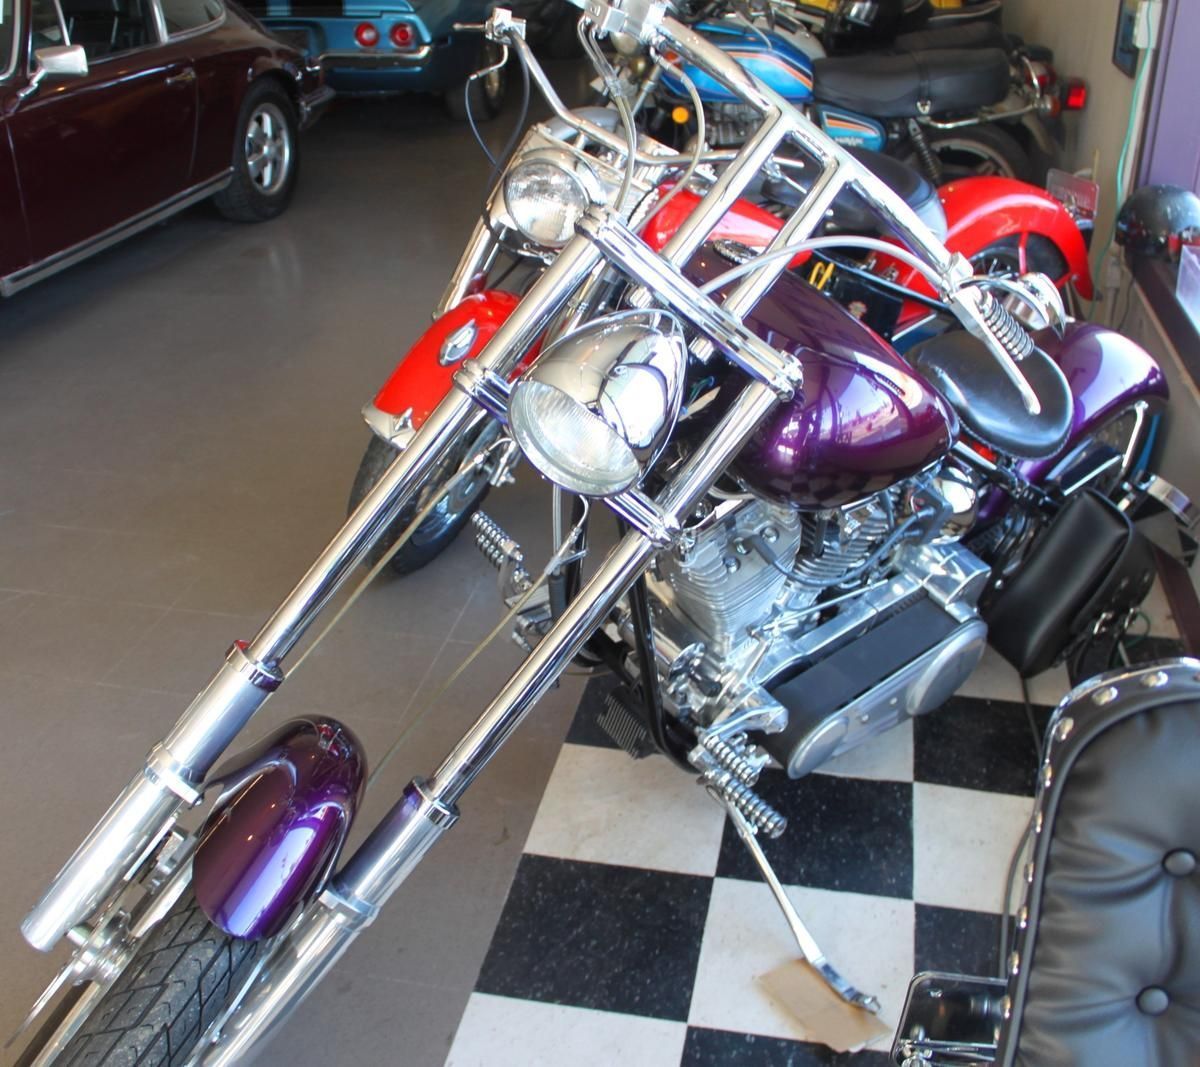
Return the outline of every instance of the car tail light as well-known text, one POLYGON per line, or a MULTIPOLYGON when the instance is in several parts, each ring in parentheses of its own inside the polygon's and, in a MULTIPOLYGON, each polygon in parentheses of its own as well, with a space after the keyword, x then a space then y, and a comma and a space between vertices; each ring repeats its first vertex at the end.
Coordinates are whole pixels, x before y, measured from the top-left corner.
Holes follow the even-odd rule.
POLYGON ((389 35, 392 43, 399 49, 407 49, 413 47, 417 38, 411 24, 403 22, 398 22, 392 26, 389 35))
POLYGON ((1086 106, 1088 95, 1087 84, 1081 78, 1072 78, 1067 81, 1063 95, 1064 109, 1074 111, 1083 110, 1086 106))
POLYGON ((378 29, 372 24, 368 22, 363 22, 356 26, 354 32, 354 37, 356 41, 361 47, 368 48, 374 47, 379 43, 380 37, 378 29))

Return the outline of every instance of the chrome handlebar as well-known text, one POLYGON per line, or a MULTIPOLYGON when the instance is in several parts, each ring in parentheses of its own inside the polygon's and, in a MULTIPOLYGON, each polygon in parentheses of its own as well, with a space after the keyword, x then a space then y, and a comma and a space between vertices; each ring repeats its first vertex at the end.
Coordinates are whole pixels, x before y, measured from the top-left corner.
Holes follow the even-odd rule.
MULTIPOLYGON (((687 63, 702 70, 763 117, 760 126, 732 160, 662 252, 669 263, 678 269, 698 250, 753 177, 788 139, 819 164, 823 172, 771 245, 772 251, 809 236, 838 192, 851 187, 873 207, 890 230, 934 268, 940 280, 939 294, 964 327, 988 347, 1032 414, 1041 411, 1037 396, 1019 367, 1019 359, 1032 348, 1022 328, 1005 312, 974 276, 969 260, 948 250, 899 195, 830 138, 793 105, 766 86, 699 33, 671 16, 669 5, 659 0, 578 0, 595 33, 614 35, 624 52, 637 43, 660 52, 675 52, 687 63)), ((558 96, 524 39, 523 23, 504 8, 496 8, 487 23, 487 35, 516 49, 538 88, 560 120, 623 158, 631 148, 622 137, 571 111, 558 96)), ((743 315, 768 289, 784 267, 783 261, 750 274, 737 291, 747 294, 735 302, 743 315)), ((690 159, 661 146, 662 151, 647 151, 636 149, 638 164, 668 167, 690 159)), ((776 352, 773 380, 790 377, 792 358, 776 352)), ((730 157, 724 153, 711 154, 723 160, 730 157)))

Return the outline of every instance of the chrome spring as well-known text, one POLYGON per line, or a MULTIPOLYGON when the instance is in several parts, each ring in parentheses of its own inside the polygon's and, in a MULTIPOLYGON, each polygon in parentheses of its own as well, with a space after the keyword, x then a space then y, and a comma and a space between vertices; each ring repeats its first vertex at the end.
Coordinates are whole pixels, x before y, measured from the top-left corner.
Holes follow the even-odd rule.
POLYGON ((523 554, 518 543, 512 538, 492 519, 481 510, 472 515, 472 521, 476 546, 487 561, 501 572, 511 561, 514 577, 519 580, 523 577, 528 580, 528 574, 523 565, 523 554))
POLYGON ((1031 354, 1034 348, 1034 343, 1028 333, 991 293, 984 291, 981 295, 979 309, 985 323, 995 338, 1015 360, 1023 360, 1031 354))
POLYGON ((740 782, 747 786, 753 786, 759 775, 758 768, 743 755, 745 746, 732 744, 713 734, 704 734, 700 739, 700 744, 713 758, 718 764, 740 782))
POLYGON ((785 831, 787 824, 786 818, 744 784, 730 777, 716 786, 727 802, 733 805, 756 830, 760 830, 771 838, 777 838, 785 831))

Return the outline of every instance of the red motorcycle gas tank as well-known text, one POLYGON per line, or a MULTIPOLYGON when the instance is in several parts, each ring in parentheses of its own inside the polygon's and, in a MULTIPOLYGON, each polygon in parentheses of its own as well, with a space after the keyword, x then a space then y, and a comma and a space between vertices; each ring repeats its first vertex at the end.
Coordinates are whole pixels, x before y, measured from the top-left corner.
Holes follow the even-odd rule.
MULTIPOLYGON (((766 418, 735 464, 738 475, 753 489, 776 500, 803 508, 839 507, 870 496, 928 467, 947 454, 957 428, 956 416, 938 394, 886 342, 825 295, 786 273, 747 317, 746 324, 771 345, 794 354, 804 366, 802 393, 780 405, 766 418)), ((692 260, 687 272, 696 282, 713 278, 731 265, 708 248, 692 260)))

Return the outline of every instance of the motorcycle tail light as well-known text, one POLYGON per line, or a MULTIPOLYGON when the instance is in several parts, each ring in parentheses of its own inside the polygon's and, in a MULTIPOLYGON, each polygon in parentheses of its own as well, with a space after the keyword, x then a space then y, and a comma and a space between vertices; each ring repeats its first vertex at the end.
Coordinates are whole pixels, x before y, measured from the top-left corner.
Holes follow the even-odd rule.
POLYGON ((389 35, 394 46, 400 49, 409 49, 415 44, 416 36, 411 25, 404 22, 399 22, 392 25, 389 35))
POLYGON ((1067 81, 1063 97, 1064 109, 1075 111, 1082 110, 1087 106, 1088 91, 1086 83, 1081 78, 1072 78, 1067 81))
POLYGON ((374 47, 379 43, 380 37, 378 29, 371 23, 367 22, 363 22, 356 26, 354 32, 354 37, 356 41, 361 47, 368 48, 374 47))

